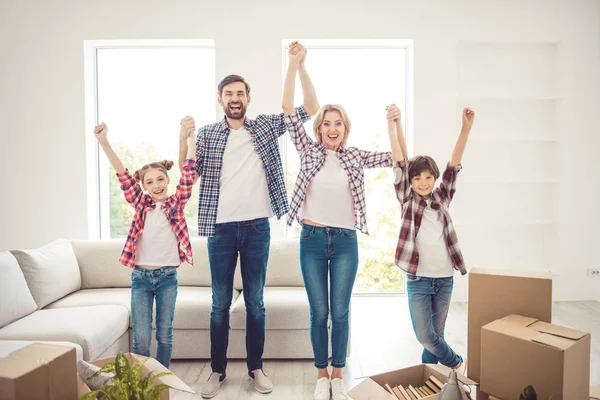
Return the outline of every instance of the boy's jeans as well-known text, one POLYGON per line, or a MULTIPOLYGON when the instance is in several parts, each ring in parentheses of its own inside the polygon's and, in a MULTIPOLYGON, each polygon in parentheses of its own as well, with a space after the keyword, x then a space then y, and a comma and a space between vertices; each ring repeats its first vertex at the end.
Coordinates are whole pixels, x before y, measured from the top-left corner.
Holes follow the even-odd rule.
POLYGON ((152 319, 153 303, 156 298, 156 329, 157 351, 156 359, 168 369, 171 361, 173 337, 173 323, 176 300, 178 289, 177 269, 173 266, 164 267, 154 270, 144 269, 136 266, 131 275, 132 282, 131 295, 131 312, 133 335, 133 352, 143 356, 150 356, 150 347, 152 332, 152 319))
POLYGON ((462 358, 453 351, 444 339, 444 330, 453 288, 453 277, 439 278, 429 278, 406 274, 409 306, 413 327, 418 341, 424 346, 421 362, 435 364, 440 363, 451 368, 462 362, 462 358))

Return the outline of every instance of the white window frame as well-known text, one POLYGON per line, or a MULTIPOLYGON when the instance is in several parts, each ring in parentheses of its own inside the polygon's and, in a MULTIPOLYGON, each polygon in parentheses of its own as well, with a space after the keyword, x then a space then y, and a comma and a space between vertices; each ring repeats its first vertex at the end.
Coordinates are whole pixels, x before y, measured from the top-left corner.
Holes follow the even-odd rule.
MULTIPOLYGON (((98 123, 97 51, 101 49, 180 48, 210 48, 215 49, 215 39, 193 39, 189 40, 84 40, 84 85, 86 153, 86 164, 88 219, 88 238, 94 240, 110 238, 110 225, 108 175, 109 170, 105 160, 99 156, 99 146, 97 140, 90 133, 98 123)), ((216 102, 214 107, 218 109, 216 102)))

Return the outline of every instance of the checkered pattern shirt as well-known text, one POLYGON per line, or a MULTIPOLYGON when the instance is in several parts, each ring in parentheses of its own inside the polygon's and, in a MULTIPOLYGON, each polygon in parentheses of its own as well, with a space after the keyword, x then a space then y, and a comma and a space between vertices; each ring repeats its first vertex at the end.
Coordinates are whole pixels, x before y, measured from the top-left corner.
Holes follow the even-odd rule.
MULTIPOLYGON (((395 264, 406 272, 413 275, 417 273, 419 261, 419 250, 416 245, 416 239, 422 219, 424 209, 427 205, 426 201, 420 196, 413 192, 408 171, 408 163, 402 161, 395 170, 396 177, 394 186, 397 198, 402 207, 402 222, 395 254, 395 264)), ((442 213, 444 224, 444 237, 453 267, 463 275, 467 273, 463 257, 459 247, 456 233, 449 212, 449 207, 456 189, 456 180, 458 173, 462 168, 461 164, 453 167, 448 165, 442 176, 442 181, 439 187, 433 190, 431 197, 431 207, 442 213)), ((422 252, 428 249, 421 249, 422 252)))
MULTIPOLYGON (((311 139, 305 131, 301 117, 296 113, 285 117, 290 136, 301 158, 301 166, 291 200, 290 211, 288 215, 288 225, 292 225, 294 219, 301 223, 301 218, 297 215, 304 200, 307 188, 326 161, 327 153, 326 146, 311 139)), ((339 147, 338 154, 342 167, 348 176, 349 186, 351 190, 354 208, 355 228, 368 235, 366 213, 366 207, 364 189, 364 168, 387 167, 393 167, 393 160, 391 152, 379 152, 360 150, 354 147, 339 147)))
MULTIPOLYGON (((200 179, 198 211, 198 236, 214 236, 220 190, 220 179, 223 156, 230 131, 225 118, 223 120, 214 124, 205 126, 199 129, 196 141, 197 148, 196 157, 196 171, 200 179)), ((286 132, 287 128, 284 122, 284 113, 273 115, 259 115, 254 119, 246 118, 244 126, 250 133, 256 151, 264 163, 271 206, 278 219, 288 212, 288 203, 281 157, 279 149, 278 138, 286 132)), ((297 113, 303 121, 307 121, 309 117, 303 106, 296 108, 297 113)))
MULTIPOLYGON (((186 159, 183 163, 183 171, 175 194, 168 196, 162 205, 165 215, 168 219, 177 238, 179 245, 178 249, 180 260, 193 264, 192 249, 184 212, 185 205, 191 196, 194 180, 194 160, 186 159)), ((156 204, 149 194, 144 193, 129 171, 116 173, 127 202, 135 208, 135 214, 120 259, 120 263, 131 268, 135 267, 136 241, 143 233, 146 211, 156 208, 156 204)))

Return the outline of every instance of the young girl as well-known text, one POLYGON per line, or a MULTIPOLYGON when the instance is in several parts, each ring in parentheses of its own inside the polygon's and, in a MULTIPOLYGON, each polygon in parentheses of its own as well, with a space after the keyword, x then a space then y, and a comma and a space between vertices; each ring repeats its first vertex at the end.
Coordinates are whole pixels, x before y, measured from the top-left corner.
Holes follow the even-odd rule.
POLYGON ((172 328, 178 285, 176 268, 184 261, 193 264, 191 245, 183 209, 191 194, 194 180, 195 156, 195 144, 193 119, 186 117, 182 122, 180 136, 188 136, 189 146, 180 182, 174 195, 167 195, 169 180, 167 172, 174 163, 169 161, 156 162, 146 165, 132 175, 125 168, 107 140, 107 125, 102 123, 94 129, 95 136, 116 172, 127 202, 134 207, 135 213, 127 239, 119 261, 124 265, 132 268, 131 313, 133 333, 133 353, 149 357, 152 329, 153 302, 156 298, 156 324, 157 354, 156 359, 168 368, 170 364, 172 352, 172 328))
POLYGON ((474 112, 466 107, 462 114, 462 128, 450 160, 443 174, 439 188, 434 188, 435 182, 441 174, 434 160, 428 156, 418 156, 406 161, 407 152, 400 118, 395 118, 398 108, 391 104, 388 108, 388 131, 394 159, 399 162, 399 167, 395 168, 396 176, 394 184, 397 197, 402 207, 402 218, 399 238, 394 261, 407 275, 407 288, 410 314, 417 339, 423 345, 422 362, 435 364, 440 363, 454 369, 461 367, 463 362, 462 357, 456 354, 444 339, 444 330, 452 292, 454 269, 459 270, 464 275, 466 271, 454 228, 448 209, 454 194, 457 175, 461 168, 461 160, 474 119, 474 112))

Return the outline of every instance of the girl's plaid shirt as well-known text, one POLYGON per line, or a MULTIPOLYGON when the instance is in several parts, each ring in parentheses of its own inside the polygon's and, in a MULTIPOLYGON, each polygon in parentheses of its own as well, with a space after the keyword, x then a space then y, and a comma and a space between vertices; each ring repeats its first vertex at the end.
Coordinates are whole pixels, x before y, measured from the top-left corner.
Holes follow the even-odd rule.
MULTIPOLYGON (((419 260, 419 251, 416 245, 416 238, 421 222, 424 210, 427 205, 426 201, 420 196, 413 192, 408 172, 408 165, 407 161, 401 161, 398 167, 394 169, 396 176, 394 186, 397 198, 402 207, 401 225, 398 242, 395 254, 395 264, 404 271, 413 275, 417 272, 419 260)), ((444 236, 448 250, 454 269, 460 271, 462 275, 466 274, 465 263, 459 247, 456 233, 448 209, 456 189, 456 180, 458 173, 462 168, 461 164, 453 167, 448 165, 442 176, 442 181, 439 188, 434 189, 431 195, 431 207, 442 213, 444 224, 444 236)))
MULTIPOLYGON (((293 194, 291 199, 290 210, 288 214, 288 225, 292 225, 294 218, 301 222, 298 212, 304 200, 307 188, 326 161, 327 153, 326 146, 311 139, 306 133, 302 119, 295 113, 284 117, 291 138, 301 158, 301 165, 293 194)), ((364 168, 389 167, 393 166, 392 152, 379 152, 360 150, 353 147, 346 148, 340 147, 338 154, 342 166, 347 175, 353 199, 355 222, 355 228, 368 235, 364 187, 364 168)))
MULTIPOLYGON (((183 171, 175 194, 167 197, 162 206, 178 240, 180 261, 193 264, 192 249, 184 212, 185 205, 191 196, 194 181, 195 163, 194 159, 185 159, 183 163, 183 171)), ((154 209, 156 205, 149 194, 144 193, 129 171, 117 174, 121 188, 124 192, 126 201, 134 207, 135 213, 126 241, 125 245, 119 260, 121 264, 133 268, 135 264, 136 242, 143 232, 146 212, 150 209, 154 209)))

